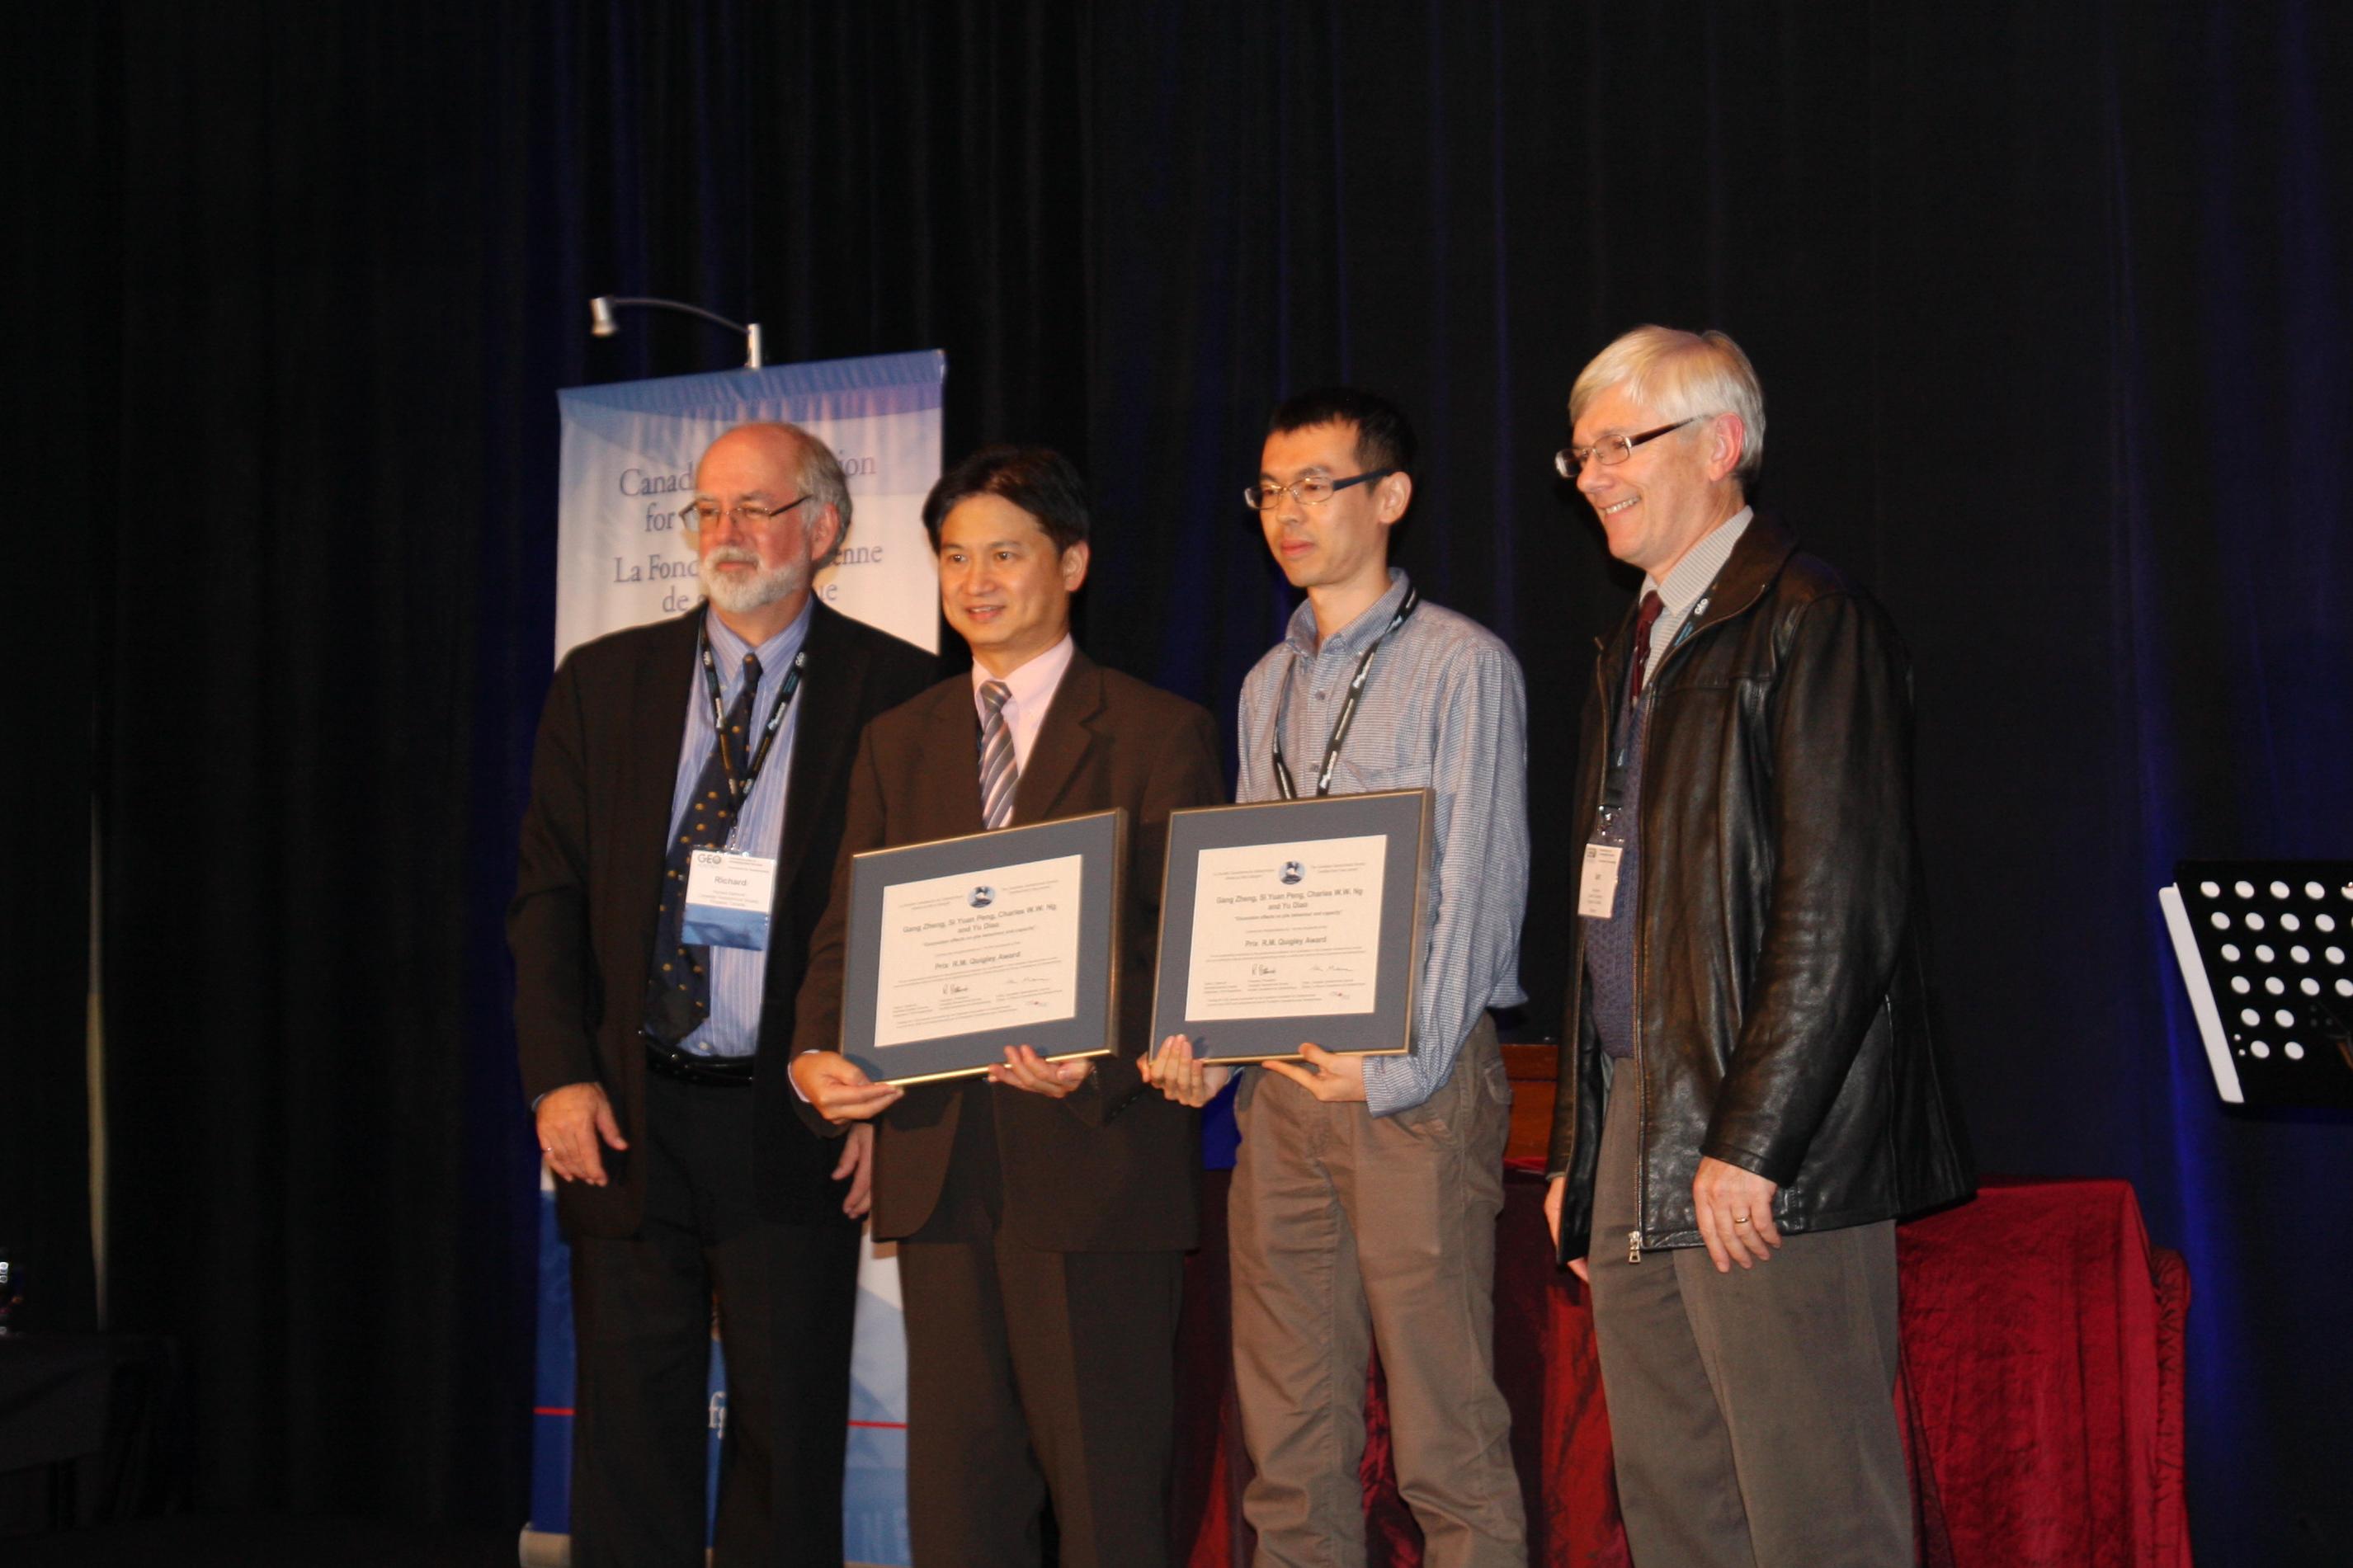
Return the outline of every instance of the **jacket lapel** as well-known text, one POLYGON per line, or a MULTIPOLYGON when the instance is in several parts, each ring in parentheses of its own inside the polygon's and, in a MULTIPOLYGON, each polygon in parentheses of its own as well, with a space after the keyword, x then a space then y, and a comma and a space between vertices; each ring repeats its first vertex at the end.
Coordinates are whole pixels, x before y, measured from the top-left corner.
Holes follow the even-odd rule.
POLYGON ((1104 706, 1101 669, 1082 651, 1074 649, 1071 661, 1060 682, 1031 749, 1029 760, 1017 784, 1013 816, 1017 823, 1028 824, 1049 819, 1092 747, 1092 722, 1104 706))
MULTIPOLYGON (((822 803, 831 797, 831 783, 847 768, 860 729, 856 721, 861 691, 869 674, 868 663, 847 633, 840 616, 818 601, 813 607, 811 625, 804 646, 807 662, 797 701, 802 709, 797 719, 780 850, 780 868, 786 879, 797 879, 801 874, 822 803)), ((830 879, 831 865, 818 868, 819 876, 830 879)))
POLYGON ((685 716, 682 705, 693 677, 697 609, 671 623, 659 639, 650 640, 634 672, 624 726, 616 808, 613 819, 617 910, 627 919, 643 923, 649 944, 656 915, 685 716))
MULTIPOLYGON (((1797 549, 1794 534, 1775 517, 1760 513, 1752 519, 1711 587, 1698 619, 1677 638, 1677 644, 1740 615, 1756 604, 1797 549)), ((1639 603, 1630 605, 1614 634, 1599 647, 1598 674, 1605 701, 1612 705, 1623 698, 1632 647, 1631 633, 1640 609, 1639 603)), ((1665 657, 1662 657, 1657 673, 1664 673, 1665 657)))
POLYGON ((1694 635, 1741 614, 1752 607, 1775 580, 1797 547, 1794 533, 1776 517, 1761 513, 1754 516, 1718 574, 1703 616, 1692 630, 1694 635))
POLYGON ((928 763, 945 779, 937 797, 945 814, 935 835, 926 831, 925 837, 962 837, 984 831, 978 767, 979 721, 969 679, 958 678, 933 689, 925 747, 928 763))

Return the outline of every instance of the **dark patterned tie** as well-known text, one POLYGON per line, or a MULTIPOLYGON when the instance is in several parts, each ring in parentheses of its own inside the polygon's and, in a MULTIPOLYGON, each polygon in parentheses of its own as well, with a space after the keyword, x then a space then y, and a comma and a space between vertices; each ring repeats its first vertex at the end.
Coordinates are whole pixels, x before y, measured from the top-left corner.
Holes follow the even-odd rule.
POLYGON ((1632 698, 1639 699, 1642 692, 1650 654, 1651 631, 1663 608, 1660 595, 1654 591, 1643 595, 1635 627, 1631 666, 1630 692, 1632 698))
POLYGON ((986 712, 981 737, 979 773, 984 826, 991 830, 1008 826, 1011 819, 1014 796, 1018 775, 1009 726, 1002 711, 1010 696, 1009 687, 1002 681, 985 681, 978 690, 986 712))
POLYGON ((673 1047, 707 1019, 709 1000, 708 947, 681 943, 691 850, 723 847, 734 825, 735 803, 729 784, 729 760, 739 775, 748 758, 762 668, 755 653, 745 653, 744 683, 696 782, 681 829, 668 847, 652 968, 649 972, 645 1016, 646 1033, 673 1047))

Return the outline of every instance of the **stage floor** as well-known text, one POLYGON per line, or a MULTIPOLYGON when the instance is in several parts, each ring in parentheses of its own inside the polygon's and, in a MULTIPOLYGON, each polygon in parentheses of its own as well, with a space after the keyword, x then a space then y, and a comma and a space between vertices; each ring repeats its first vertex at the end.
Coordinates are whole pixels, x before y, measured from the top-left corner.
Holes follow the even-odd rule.
POLYGON ((514 1568, 518 1539, 512 1527, 442 1528, 350 1519, 238 1514, 182 1516, 105 1525, 49 1535, 0 1542, 0 1554, 14 1568, 514 1568))

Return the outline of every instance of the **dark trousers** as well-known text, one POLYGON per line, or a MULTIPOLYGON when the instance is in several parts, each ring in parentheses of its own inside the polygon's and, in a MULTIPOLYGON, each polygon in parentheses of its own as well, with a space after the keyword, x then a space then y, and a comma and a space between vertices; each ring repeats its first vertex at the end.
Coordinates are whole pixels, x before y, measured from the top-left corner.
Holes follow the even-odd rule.
POLYGON ((1719 1274, 1702 1247, 1648 1251, 1630 1265, 1627 1235, 1635 1226, 1638 1140, 1632 1094, 1611 1093, 1604 1120, 1588 1262, 1593 1314, 1612 1435, 1621 1508, 1636 1563, 1727 1568, 1907 1568, 1913 1560, 1909 1493, 1892 1393, 1897 1367, 1897 1287, 1893 1222, 1788 1237, 1767 1262, 1719 1274))
POLYGON ((914 1568, 1008 1568, 1041 1561, 1041 1510, 1051 1495, 1063 1568, 1157 1568, 1167 1561, 1166 1502, 1174 1427, 1174 1350, 1183 1269, 1180 1253, 1060 1253, 1022 1247, 999 1233, 990 1239, 901 1242, 899 1255, 909 1358, 909 1487, 914 1568))
POLYGON ((708 1432, 707 1369, 715 1298, 728 1388, 712 1555, 722 1568, 841 1563, 841 1493, 859 1236, 856 1227, 784 1226, 758 1217, 751 1179, 752 1093, 743 1089, 696 1086, 649 1077, 645 1131, 630 1152, 645 1168, 646 1205, 638 1232, 629 1238, 575 1237, 571 1249, 577 1360, 572 1487, 572 1562, 580 1568, 701 1568, 705 1539, 708 1432))

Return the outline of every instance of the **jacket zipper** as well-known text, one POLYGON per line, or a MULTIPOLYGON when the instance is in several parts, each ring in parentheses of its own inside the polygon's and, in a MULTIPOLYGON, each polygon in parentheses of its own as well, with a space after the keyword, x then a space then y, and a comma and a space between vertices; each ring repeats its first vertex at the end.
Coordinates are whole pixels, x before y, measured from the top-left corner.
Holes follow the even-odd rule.
MULTIPOLYGON (((1648 782, 1646 769, 1642 787, 1639 787, 1636 802, 1637 873, 1630 911, 1635 922, 1633 1036, 1637 1123, 1635 1185, 1637 1197, 1635 1224, 1628 1236, 1628 1263, 1638 1267, 1641 1260, 1643 1219, 1647 1213, 1647 1176, 1643 1133, 1647 1110, 1647 1085, 1643 1067, 1644 1058, 1642 995, 1644 963, 1641 871, 1647 847, 1638 842, 1647 828, 1643 795, 1648 782)), ((1650 710, 1659 672, 1651 672, 1646 679, 1638 718, 1633 713, 1637 736, 1647 750, 1650 710)), ((1676 648, 1672 646, 1661 662, 1662 672, 1676 648)))
MULTIPOLYGON (((1644 1048, 1641 1005, 1645 963, 1644 927, 1641 919, 1642 892, 1640 868, 1648 863, 1648 845, 1638 845, 1638 868, 1632 910, 1635 921, 1634 992, 1637 1005, 1632 1024, 1638 1117, 1635 1184, 1637 1197, 1636 1224, 1628 1234, 1628 1264, 1637 1266, 1641 1262, 1643 1220, 1647 1214, 1647 1174, 1642 1135, 1647 1111, 1647 1080, 1643 1069, 1644 1048)), ((1650 715, 1659 683, 1681 650, 1702 628, 1701 623, 1714 597, 1716 585, 1712 582, 1688 612, 1683 624, 1654 670, 1647 670, 1637 731, 1646 750, 1649 742, 1650 715)), ((1644 769, 1644 793, 1636 799, 1638 837, 1646 831, 1648 819, 1645 805, 1648 769, 1644 769)), ((1597 665, 1596 679, 1601 678, 1597 665)))

